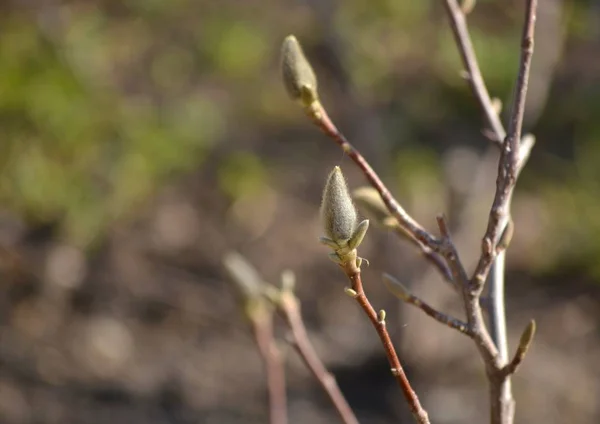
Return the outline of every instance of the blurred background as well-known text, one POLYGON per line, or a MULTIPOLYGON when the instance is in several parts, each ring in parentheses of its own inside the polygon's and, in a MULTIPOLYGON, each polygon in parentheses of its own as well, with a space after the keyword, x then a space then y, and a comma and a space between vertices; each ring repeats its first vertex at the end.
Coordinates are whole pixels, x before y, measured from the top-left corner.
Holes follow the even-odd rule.
MULTIPOLYGON (((318 212, 323 181, 331 168, 340 164, 353 189, 366 184, 353 163, 308 121, 300 109, 287 98, 280 81, 279 54, 281 40, 291 32, 299 38, 318 75, 322 100, 335 122, 378 171, 403 206, 426 227, 435 232, 435 214, 447 213, 461 253, 470 270, 478 253, 494 188, 497 155, 481 131, 485 121, 466 82, 441 1, 225 0, 31 1, 0 2, 0 422, 4 424, 55 423, 193 423, 222 424, 267 423, 266 384, 260 357, 221 264, 223 254, 234 249, 247 257, 268 281, 277 284, 284 269, 294 270, 309 336, 363 423, 412 422, 373 329, 342 289, 347 283, 316 240, 321 234, 318 212)), ((511 353, 526 322, 535 317, 539 334, 514 383, 519 423, 597 423, 600 419, 600 260, 600 3, 592 0, 540 0, 536 45, 524 129, 536 135, 537 143, 519 182, 513 208, 516 233, 508 253, 507 308, 511 353)), ((462 317, 459 299, 410 245, 384 230, 371 228, 360 251, 372 264, 364 272, 365 286, 375 307, 387 309, 389 329, 424 406, 435 423, 487 423, 487 387, 482 365, 472 342, 387 294, 379 278, 383 270, 395 275, 421 297, 446 312, 462 317)), ((509 106, 517 68, 524 1, 479 0, 468 20, 483 74, 491 94, 509 106)), ((330 424, 338 419, 325 396, 285 340, 285 328, 276 324, 286 362, 291 423, 330 424)))

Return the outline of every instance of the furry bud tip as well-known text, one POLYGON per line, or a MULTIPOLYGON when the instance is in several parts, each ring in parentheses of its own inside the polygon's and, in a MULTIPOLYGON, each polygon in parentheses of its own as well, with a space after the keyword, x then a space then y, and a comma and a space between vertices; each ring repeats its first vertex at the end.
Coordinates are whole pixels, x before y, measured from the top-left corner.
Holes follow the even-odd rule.
POLYGON ((327 180, 322 197, 321 214, 324 227, 325 233, 330 239, 337 243, 347 241, 352 237, 357 225, 357 213, 349 192, 345 179, 339 166, 336 166, 330 174, 327 180))
POLYGON ((288 35, 283 42, 281 52, 281 65, 283 81, 287 92, 292 99, 301 102, 303 106, 308 107, 318 100, 317 87, 317 80, 313 69, 306 57, 300 44, 294 35, 288 35))

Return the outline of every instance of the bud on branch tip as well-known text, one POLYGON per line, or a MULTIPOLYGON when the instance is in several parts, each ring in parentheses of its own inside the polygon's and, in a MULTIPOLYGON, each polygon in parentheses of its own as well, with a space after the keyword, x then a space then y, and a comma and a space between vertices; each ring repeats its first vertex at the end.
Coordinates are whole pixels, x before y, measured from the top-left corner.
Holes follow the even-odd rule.
POLYGON ((360 267, 361 259, 357 257, 356 249, 362 241, 368 229, 369 221, 365 220, 358 224, 357 212, 349 192, 345 179, 339 166, 336 166, 329 175, 323 193, 320 213, 324 228, 325 236, 320 238, 320 242, 330 247, 335 251, 329 256, 333 261, 340 264, 345 264, 356 261, 356 266, 360 267))
POLYGON ((390 275, 385 272, 382 276, 383 283, 390 292, 400 300, 407 301, 411 296, 409 290, 399 281, 390 275))
POLYGON ((283 81, 286 89, 290 97, 294 100, 298 101, 306 108, 310 108, 314 103, 318 101, 317 84, 316 76, 312 67, 306 57, 300 44, 294 35, 288 35, 283 42, 281 52, 281 65, 283 81))
POLYGON ((352 202, 345 179, 339 166, 336 166, 329 175, 323 192, 321 208, 321 215, 323 222, 326 236, 337 243, 349 240, 356 227, 357 217, 356 210, 352 202))

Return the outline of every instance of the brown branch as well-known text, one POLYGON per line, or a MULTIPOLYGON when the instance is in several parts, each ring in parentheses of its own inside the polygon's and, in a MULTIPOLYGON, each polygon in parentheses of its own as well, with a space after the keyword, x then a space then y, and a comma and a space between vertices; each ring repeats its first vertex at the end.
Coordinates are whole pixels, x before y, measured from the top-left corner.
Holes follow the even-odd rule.
POLYGON ((265 296, 269 286, 262 278, 254 267, 245 257, 234 251, 230 251, 223 256, 223 265, 235 290, 237 299, 246 319, 251 323, 256 343, 265 368, 269 397, 270 424, 287 424, 287 407, 285 373, 284 367, 275 340, 273 330, 273 308, 265 296))
POLYGON ((383 279, 384 283, 390 292, 401 300, 418 308, 437 321, 470 337, 473 337, 473 333, 467 323, 450 316, 439 311, 418 297, 414 295, 401 283, 389 274, 384 274, 383 279))
POLYGON ((522 163, 519 152, 529 73, 533 51, 535 21, 537 5, 537 0, 528 0, 527 3, 525 23, 522 36, 521 49, 521 55, 514 100, 510 118, 508 132, 502 148, 499 163, 496 191, 489 217, 487 229, 482 242, 482 254, 476 268, 471 281, 475 289, 481 290, 495 256, 495 247, 500 233, 503 229, 503 223, 508 220, 509 212, 508 208, 519 170, 519 164, 522 163))
POLYGON ((255 339, 264 364, 266 373, 269 397, 270 424, 287 424, 288 420, 287 415, 286 385, 285 380, 285 372, 279 351, 276 346, 273 334, 273 323, 270 315, 264 319, 253 319, 252 323, 255 339))
POLYGON ((307 366, 329 397, 342 421, 346 424, 358 424, 358 421, 340 389, 333 375, 329 373, 320 359, 309 339, 303 321, 300 310, 300 305, 293 293, 283 290, 281 294, 280 298, 277 304, 280 312, 289 326, 293 337, 293 345, 307 366))
POLYGON ((380 339, 391 367, 391 372, 396 379, 403 393, 415 420, 421 424, 429 424, 428 414, 423 408, 405 373, 389 335, 384 318, 378 315, 365 294, 362 282, 360 269, 351 261, 342 266, 351 283, 352 289, 350 293, 370 320, 380 339))
POLYGON ((459 287, 453 278, 452 272, 441 255, 415 238, 410 234, 406 232, 403 228, 398 226, 395 230, 399 235, 408 240, 416 246, 418 247, 423 257, 432 265, 436 268, 446 283, 447 281, 455 290, 459 290, 459 287))
POLYGON ((474 50, 467 25, 465 16, 460 6, 456 0, 445 0, 444 4, 450 19, 450 22, 456 43, 458 45, 460 54, 468 75, 467 79, 476 98, 480 105, 493 132, 494 136, 489 139, 501 147, 506 133, 496 110, 490 96, 482 76, 474 50))

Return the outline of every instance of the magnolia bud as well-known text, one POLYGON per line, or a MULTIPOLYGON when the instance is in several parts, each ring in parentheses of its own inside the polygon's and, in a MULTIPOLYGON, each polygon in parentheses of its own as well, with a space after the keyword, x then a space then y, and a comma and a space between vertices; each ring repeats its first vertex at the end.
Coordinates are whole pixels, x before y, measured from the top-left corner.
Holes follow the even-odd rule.
POLYGON ((289 35, 283 41, 281 53, 281 64, 283 80, 286 89, 291 98, 300 102, 306 107, 311 106, 314 102, 318 100, 317 87, 317 79, 312 67, 305 56, 301 46, 295 36, 289 35))
POLYGON ((352 237, 357 225, 357 213, 348 190, 348 188, 340 167, 336 166, 330 174, 327 180, 323 194, 321 209, 321 216, 324 226, 326 236, 337 243, 348 240, 352 237))

